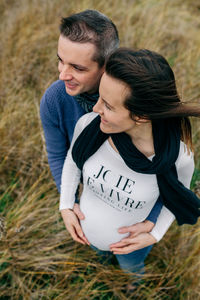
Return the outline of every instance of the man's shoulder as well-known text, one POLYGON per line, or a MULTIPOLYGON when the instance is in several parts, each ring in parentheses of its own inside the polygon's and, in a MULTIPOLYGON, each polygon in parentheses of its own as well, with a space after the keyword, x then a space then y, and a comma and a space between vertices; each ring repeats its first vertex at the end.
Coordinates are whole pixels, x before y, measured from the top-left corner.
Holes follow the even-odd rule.
POLYGON ((81 107, 78 103, 73 96, 68 95, 66 91, 64 82, 60 80, 57 80, 50 85, 45 92, 41 100, 40 105, 40 110, 41 118, 45 118, 49 115, 51 119, 53 114, 55 120, 55 117, 60 118, 60 116, 67 116, 67 119, 74 119, 77 121, 84 113, 83 109, 81 107))
POLYGON ((44 94, 44 96, 57 98, 58 97, 62 96, 63 97, 67 97, 72 98, 72 96, 68 95, 66 91, 64 82, 62 80, 58 80, 54 82, 47 88, 47 89, 44 94))
POLYGON ((55 109, 55 107, 64 109, 68 109, 70 107, 77 107, 78 105, 73 96, 68 95, 66 91, 64 82, 60 80, 57 80, 50 85, 45 92, 41 100, 41 101, 40 105, 41 109, 48 107, 49 110, 55 109))

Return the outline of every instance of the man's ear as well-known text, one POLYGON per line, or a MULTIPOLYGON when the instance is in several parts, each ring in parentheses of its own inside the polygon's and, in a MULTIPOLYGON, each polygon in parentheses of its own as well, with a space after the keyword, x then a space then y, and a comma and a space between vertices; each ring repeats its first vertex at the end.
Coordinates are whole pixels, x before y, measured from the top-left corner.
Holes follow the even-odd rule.
POLYGON ((101 69, 102 73, 102 76, 105 71, 105 64, 104 64, 101 69))

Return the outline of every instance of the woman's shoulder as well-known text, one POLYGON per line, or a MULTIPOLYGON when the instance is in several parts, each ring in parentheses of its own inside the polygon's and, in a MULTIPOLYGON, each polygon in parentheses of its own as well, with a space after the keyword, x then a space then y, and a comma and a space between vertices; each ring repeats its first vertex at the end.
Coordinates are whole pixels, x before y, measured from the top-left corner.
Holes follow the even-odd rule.
POLYGON ((186 144, 184 144, 181 140, 180 147, 178 158, 175 164, 176 166, 178 177, 179 181, 183 183, 183 185, 187 187, 188 188, 190 188, 190 185, 192 177, 194 170, 194 156, 192 151, 187 148, 186 144))
POLYGON ((179 154, 176 162, 176 166, 177 168, 186 167, 189 165, 194 163, 194 155, 191 149, 188 149, 188 148, 185 143, 181 141, 180 144, 179 154))
POLYGON ((93 112, 88 113, 84 114, 78 121, 77 124, 78 126, 82 127, 83 130, 89 123, 91 123, 94 118, 97 117, 98 114, 93 112))
POLYGON ((89 112, 91 113, 87 113, 81 117, 80 118, 77 123, 75 128, 74 135, 76 137, 80 134, 89 123, 91 123, 94 118, 97 117, 98 114, 93 112, 89 112))

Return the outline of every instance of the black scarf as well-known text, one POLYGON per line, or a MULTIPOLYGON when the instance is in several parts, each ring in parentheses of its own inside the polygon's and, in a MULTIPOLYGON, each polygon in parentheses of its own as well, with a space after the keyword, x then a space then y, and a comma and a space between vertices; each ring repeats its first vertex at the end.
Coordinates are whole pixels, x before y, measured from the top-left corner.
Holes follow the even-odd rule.
POLYGON ((87 159, 96 152, 106 139, 110 136, 124 161, 128 167, 137 172, 145 174, 156 174, 161 199, 163 203, 175 216, 179 225, 185 224, 195 224, 200 214, 200 199, 191 191, 184 186, 178 179, 175 164, 179 153, 180 145, 180 135, 181 131, 180 126, 180 119, 177 118, 169 119, 162 121, 153 121, 152 126, 154 142, 155 155, 151 161, 134 146, 130 138, 126 133, 108 134, 103 133, 100 129, 100 118, 98 115, 82 132, 77 139, 72 150, 72 156, 78 167, 78 168, 82 170, 84 164, 87 159))

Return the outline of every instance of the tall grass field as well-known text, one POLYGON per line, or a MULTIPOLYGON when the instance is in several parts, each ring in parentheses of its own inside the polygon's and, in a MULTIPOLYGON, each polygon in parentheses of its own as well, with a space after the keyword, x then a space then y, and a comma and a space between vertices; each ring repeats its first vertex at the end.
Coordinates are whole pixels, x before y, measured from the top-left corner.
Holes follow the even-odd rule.
MULTIPOLYGON (((58 210, 59 196, 50 172, 47 160, 44 138, 39 116, 39 105, 41 97, 48 86, 58 78, 57 61, 56 57, 60 18, 89 8, 98 10, 109 16, 118 27, 122 46, 137 48, 145 48, 156 51, 165 56, 175 72, 179 94, 182 100, 200 103, 200 2, 194 0, 63 0, 0 0, 0 7, 0 175, 0 299, 35 300, 86 300, 120 300, 131 299, 154 300, 200 300, 200 222, 193 226, 188 225, 178 226, 175 221, 164 237, 153 249, 146 261, 147 269, 143 281, 136 291, 129 294, 125 287, 133 280, 127 275, 123 273, 117 265, 101 265, 95 254, 89 247, 76 244, 67 233, 58 210)), ((191 187, 200 197, 200 121, 192 119, 193 136, 196 168, 194 174, 191 187)))

